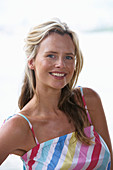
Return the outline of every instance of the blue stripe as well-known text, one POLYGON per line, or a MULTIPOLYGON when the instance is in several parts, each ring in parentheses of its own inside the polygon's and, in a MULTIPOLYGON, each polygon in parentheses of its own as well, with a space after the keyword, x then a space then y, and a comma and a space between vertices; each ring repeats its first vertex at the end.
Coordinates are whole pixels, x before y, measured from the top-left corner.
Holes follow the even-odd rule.
POLYGON ((20 115, 21 116, 25 119, 26 119, 30 126, 31 125, 32 126, 30 122, 27 118, 27 116, 26 118, 23 114, 19 113, 16 113, 18 114, 13 114, 13 115, 8 117, 5 121, 5 122, 11 118, 16 115, 20 115))
POLYGON ((55 148, 54 153, 50 162, 47 168, 47 170, 53 170, 57 165, 62 152, 64 146, 65 140, 67 136, 68 135, 64 135, 64 136, 59 137, 59 139, 57 143, 55 148))
POLYGON ((54 139, 47 141, 44 143, 43 149, 42 147, 42 152, 40 158, 36 161, 39 162, 37 166, 36 165, 36 170, 42 170, 43 167, 46 160, 48 156, 48 153, 50 149, 52 142, 53 144, 54 139))
POLYGON ((106 167, 107 167, 109 161, 110 155, 110 153, 106 144, 101 136, 99 135, 100 138, 105 148, 105 151, 103 161, 101 165, 97 170, 100 170, 106 167))
POLYGON ((14 116, 16 115, 14 113, 13 115, 8 117, 5 121, 5 122, 14 116))
POLYGON ((26 118, 23 114, 19 113, 16 115, 19 115, 23 117, 25 119, 26 119, 29 124, 31 124, 27 117, 26 118))
POLYGON ((81 86, 77 86, 80 87, 80 90, 83 97, 83 88, 81 86))
POLYGON ((26 170, 25 163, 23 160, 23 170, 26 170))
POLYGON ((107 169, 108 170, 110 170, 111 166, 111 162, 109 162, 107 169))

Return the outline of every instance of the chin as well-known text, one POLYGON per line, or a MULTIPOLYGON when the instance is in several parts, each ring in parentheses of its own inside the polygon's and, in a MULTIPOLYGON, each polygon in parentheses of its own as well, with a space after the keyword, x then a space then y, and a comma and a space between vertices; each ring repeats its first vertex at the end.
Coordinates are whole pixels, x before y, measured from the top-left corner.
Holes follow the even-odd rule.
POLYGON ((51 88, 58 90, 62 90, 67 84, 63 85, 59 85, 61 86, 57 85, 56 85, 51 88))

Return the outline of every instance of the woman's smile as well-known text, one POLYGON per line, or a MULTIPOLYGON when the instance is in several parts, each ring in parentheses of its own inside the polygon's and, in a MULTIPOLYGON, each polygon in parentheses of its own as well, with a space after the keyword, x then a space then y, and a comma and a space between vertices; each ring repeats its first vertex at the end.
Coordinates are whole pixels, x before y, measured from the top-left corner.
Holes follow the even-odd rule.
POLYGON ((61 80, 65 77, 66 77, 67 74, 62 72, 50 72, 49 74, 53 76, 55 78, 61 80))

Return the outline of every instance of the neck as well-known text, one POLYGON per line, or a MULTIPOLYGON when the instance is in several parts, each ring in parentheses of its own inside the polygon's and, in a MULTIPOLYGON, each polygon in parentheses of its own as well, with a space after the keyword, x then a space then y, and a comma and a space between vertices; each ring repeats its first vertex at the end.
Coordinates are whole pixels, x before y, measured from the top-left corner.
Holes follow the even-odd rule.
POLYGON ((41 89, 43 88, 39 89, 39 87, 36 91, 36 93, 33 98, 33 99, 35 102, 36 103, 37 103, 35 108, 36 108, 37 111, 37 108, 39 113, 43 112, 44 113, 49 113, 47 114, 51 113, 55 113, 58 109, 58 104, 61 92, 61 90, 55 89, 46 88, 44 89, 45 88, 41 89))

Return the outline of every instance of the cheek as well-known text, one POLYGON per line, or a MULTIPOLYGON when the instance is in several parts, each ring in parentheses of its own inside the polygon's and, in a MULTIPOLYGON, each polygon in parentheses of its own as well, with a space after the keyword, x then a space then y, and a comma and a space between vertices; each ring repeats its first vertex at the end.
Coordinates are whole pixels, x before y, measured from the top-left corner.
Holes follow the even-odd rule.
POLYGON ((73 64, 72 66, 71 64, 70 71, 70 81, 72 79, 74 74, 75 68, 75 64, 73 64))
POLYGON ((50 62, 48 62, 44 60, 38 60, 38 62, 36 62, 35 66, 35 70, 37 74, 43 76, 44 75, 45 76, 50 70, 50 66, 51 66, 50 62))
POLYGON ((41 66, 42 67, 50 67, 51 63, 49 60, 44 59, 40 59, 37 63, 37 65, 41 66))
POLYGON ((72 64, 68 66, 68 67, 70 71, 71 74, 72 72, 72 75, 75 69, 75 64, 72 64))

